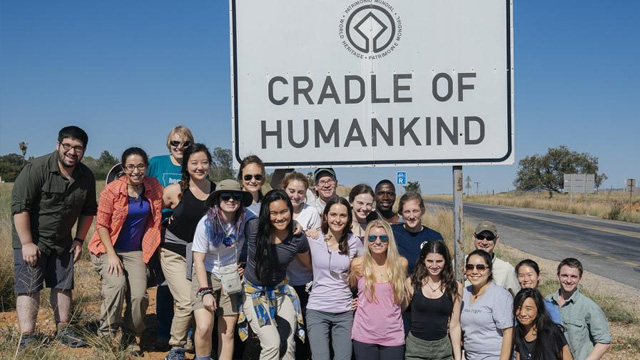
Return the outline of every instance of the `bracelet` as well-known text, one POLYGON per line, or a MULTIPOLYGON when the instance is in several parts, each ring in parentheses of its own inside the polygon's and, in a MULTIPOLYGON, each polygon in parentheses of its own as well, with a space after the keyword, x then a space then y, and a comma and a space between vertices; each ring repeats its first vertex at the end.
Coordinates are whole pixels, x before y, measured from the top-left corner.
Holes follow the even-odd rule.
POLYGON ((205 295, 209 294, 213 294, 213 288, 211 287, 202 287, 204 288, 200 288, 197 293, 197 296, 201 298, 205 295))
POLYGON ((73 239, 75 240, 73 241, 76 241, 80 243, 82 245, 84 242, 84 240, 78 237, 77 237, 73 239))

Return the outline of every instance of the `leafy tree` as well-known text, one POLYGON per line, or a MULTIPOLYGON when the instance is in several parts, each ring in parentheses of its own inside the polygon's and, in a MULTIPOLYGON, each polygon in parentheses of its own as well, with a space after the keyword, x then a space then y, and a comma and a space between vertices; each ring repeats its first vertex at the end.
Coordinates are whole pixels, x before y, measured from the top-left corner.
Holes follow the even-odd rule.
POLYGON ((24 163, 24 157, 18 154, 14 153, 10 153, 2 156, 0 156, 0 176, 4 181, 11 182, 15 181, 18 175, 21 170, 24 163))
POLYGON ((23 141, 19 143, 19 147, 22 153, 23 159, 25 158, 28 146, 28 143, 27 143, 23 141))
POLYGON ((81 162, 91 169, 94 175, 97 180, 105 180, 109 170, 120 161, 112 154, 105 150, 103 151, 98 159, 94 158, 90 156, 84 156, 81 162))
POLYGON ((420 185, 418 181, 412 182, 410 181, 407 183, 408 184, 403 186, 405 190, 405 192, 414 192, 421 193, 420 185))
POLYGON ((603 181, 607 179, 606 174, 602 173, 598 174, 598 158, 587 153, 579 153, 571 150, 566 146, 563 145, 556 148, 549 148, 546 154, 542 155, 538 155, 528 156, 520 160, 516 178, 513 185, 519 190, 524 191, 539 189, 547 190, 551 196, 553 192, 559 193, 563 187, 563 178, 564 174, 576 173, 587 174, 595 174, 595 184, 596 188, 600 187, 603 181))
POLYGON ((211 165, 211 178, 214 182, 218 182, 225 179, 229 179, 234 177, 234 173, 232 168, 232 164, 233 160, 232 153, 230 149, 225 149, 220 147, 216 147, 213 151, 212 155, 213 161, 211 165))

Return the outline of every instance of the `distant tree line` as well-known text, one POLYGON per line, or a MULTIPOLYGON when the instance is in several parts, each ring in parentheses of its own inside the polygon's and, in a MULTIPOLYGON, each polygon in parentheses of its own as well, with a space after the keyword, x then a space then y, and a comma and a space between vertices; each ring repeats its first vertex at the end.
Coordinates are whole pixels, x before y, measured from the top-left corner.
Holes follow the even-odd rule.
MULTIPOLYGON (((218 182, 224 179, 234 178, 233 163, 233 157, 230 149, 225 149, 217 146, 212 153, 213 160, 211 165, 210 176, 213 181, 218 182)), ((120 161, 116 156, 105 150, 96 158, 86 155, 82 158, 82 163, 91 169, 95 176, 96 180, 105 180, 109 170, 120 161)), ((14 182, 26 162, 24 156, 16 153, 12 153, 0 156, 0 177, 7 182, 14 182)), ((25 145, 23 150, 23 154, 27 153, 25 145)), ((31 156, 28 160, 34 159, 31 156)))

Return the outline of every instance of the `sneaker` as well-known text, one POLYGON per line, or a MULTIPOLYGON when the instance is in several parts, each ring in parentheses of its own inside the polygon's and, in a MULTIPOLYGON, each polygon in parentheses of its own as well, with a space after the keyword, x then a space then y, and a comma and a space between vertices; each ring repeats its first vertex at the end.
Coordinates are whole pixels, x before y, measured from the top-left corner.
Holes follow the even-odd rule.
POLYGON ((172 348, 168 354, 164 359, 165 360, 185 360, 185 349, 181 348, 172 348))
POLYGON ((128 334, 123 334, 122 339, 122 345, 123 347, 125 352, 135 357, 139 357, 143 355, 142 352, 141 348, 137 339, 136 336, 128 334))
POLYGON ((192 354, 196 353, 195 352, 195 347, 194 342, 192 337, 188 337, 185 346, 184 345, 185 352, 192 354))
POLYGON ((19 351, 21 351, 30 346, 34 345, 38 343, 38 340, 35 334, 29 334, 23 333, 20 338, 19 347, 19 351))
POLYGON ((78 348, 87 346, 86 342, 81 338, 79 334, 75 333, 72 329, 66 326, 59 330, 56 334, 56 340, 60 341, 62 344, 67 346, 71 348, 78 348))

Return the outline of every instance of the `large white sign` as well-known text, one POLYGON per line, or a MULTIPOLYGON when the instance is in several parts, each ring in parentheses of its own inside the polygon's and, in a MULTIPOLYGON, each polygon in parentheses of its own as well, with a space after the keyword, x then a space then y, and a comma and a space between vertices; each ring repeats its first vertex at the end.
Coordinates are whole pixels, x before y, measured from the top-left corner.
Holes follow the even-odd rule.
POLYGON ((250 154, 258 155, 268 166, 371 165, 415 164, 419 165, 513 164, 513 116, 512 3, 503 0, 231 0, 233 150, 236 160, 250 154))

